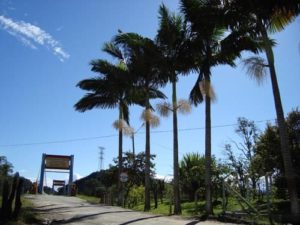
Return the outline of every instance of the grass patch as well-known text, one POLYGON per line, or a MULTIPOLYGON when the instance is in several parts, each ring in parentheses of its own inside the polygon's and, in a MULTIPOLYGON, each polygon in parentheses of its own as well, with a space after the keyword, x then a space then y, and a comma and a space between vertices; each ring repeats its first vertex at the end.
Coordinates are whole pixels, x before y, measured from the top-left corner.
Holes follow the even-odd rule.
MULTIPOLYGON (((205 201, 199 201, 196 205, 195 202, 182 202, 181 205, 182 210, 182 214, 181 216, 185 218, 197 217, 201 217, 205 215, 205 201)), ((167 216, 170 215, 169 211, 170 207, 169 203, 170 202, 166 201, 163 203, 159 203, 157 208, 155 210, 154 206, 154 202, 151 203, 151 209, 148 213, 163 215, 167 216)), ((250 223, 253 222, 257 224, 264 225, 270 224, 268 217, 268 216, 259 215, 261 216, 257 217, 254 215, 243 215, 242 218, 250 223)), ((236 211, 234 212, 242 211, 242 208, 234 198, 229 198, 227 209, 229 211, 236 211)), ((223 212, 222 206, 221 202, 217 201, 213 203, 214 207, 214 214, 216 217, 220 216, 223 212)), ((142 211, 143 211, 144 207, 144 203, 139 203, 138 205, 132 208, 133 210, 142 211)), ((273 221, 275 225, 276 225, 279 224, 274 221, 273 221)), ((172 205, 172 211, 174 208, 173 207, 172 205)))
MULTIPOLYGON (((155 210, 154 205, 154 201, 152 204, 151 202, 151 207, 150 211, 148 211, 149 213, 163 215, 167 215, 165 216, 169 215, 169 204, 165 202, 161 204, 158 204, 158 206, 155 210)), ((144 211, 144 203, 139 203, 139 204, 132 208, 129 208, 137 211, 144 211)))
POLYGON ((79 194, 75 196, 81 199, 86 200, 88 202, 92 204, 99 204, 100 200, 100 198, 98 197, 93 196, 79 195, 79 194))
MULTIPOLYGON (((204 202, 200 202, 197 204, 197 208, 194 202, 185 202, 181 204, 182 211, 182 215, 180 216, 187 217, 191 217, 203 214, 204 210, 204 202)), ((154 208, 154 203, 155 202, 151 203, 151 208, 149 212, 150 213, 168 216, 170 215, 170 206, 169 202, 165 201, 164 203, 159 203, 157 208, 154 208)), ((132 208, 133 210, 142 211, 144 210, 144 205, 145 204, 141 203, 136 206, 132 208)), ((172 208, 172 212, 174 208, 174 206, 173 205, 172 208)))

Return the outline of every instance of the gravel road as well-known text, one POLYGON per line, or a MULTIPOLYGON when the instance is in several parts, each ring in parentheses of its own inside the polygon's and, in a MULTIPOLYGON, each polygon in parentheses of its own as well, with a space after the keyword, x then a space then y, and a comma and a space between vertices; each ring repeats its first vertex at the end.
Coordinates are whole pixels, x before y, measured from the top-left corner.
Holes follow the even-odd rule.
POLYGON ((101 225, 125 225, 129 224, 138 225, 193 225, 199 224, 208 225, 218 225, 223 223, 215 221, 209 221, 201 222, 194 220, 187 220, 174 216, 168 217, 144 213, 113 206, 107 206, 90 204, 85 201, 75 197, 69 197, 48 195, 44 194, 45 195, 28 195, 26 196, 35 206, 36 211, 44 221, 44 224, 73 224, 90 225, 94 224, 101 225))

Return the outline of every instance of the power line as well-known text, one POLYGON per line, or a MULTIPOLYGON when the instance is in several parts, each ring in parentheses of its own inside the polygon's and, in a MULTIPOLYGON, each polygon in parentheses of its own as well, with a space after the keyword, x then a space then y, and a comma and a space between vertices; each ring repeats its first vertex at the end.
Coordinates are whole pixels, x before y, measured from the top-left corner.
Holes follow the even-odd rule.
MULTIPOLYGON (((92 137, 76 138, 72 139, 60 140, 53 141, 37 142, 26 143, 12 144, 4 144, 0 145, 0 147, 13 147, 32 146, 40 145, 53 144, 61 144, 66 143, 77 142, 93 140, 107 138, 119 136, 116 134, 110 134, 112 135, 107 135, 92 137)), ((206 128, 204 127, 196 127, 194 128, 186 128, 178 129, 179 132, 190 131, 200 130, 204 130, 206 128)), ((233 124, 216 125, 211 127, 212 129, 217 128, 231 127, 239 124, 235 123, 233 124)), ((170 128, 169 130, 165 130, 151 131, 151 133, 169 133, 174 131, 170 128)), ((267 119, 269 120, 264 120, 254 121, 255 123, 259 123, 273 121, 276 119, 267 119)), ((135 132, 135 134, 140 130, 142 126, 135 132)), ((141 134, 146 133, 144 132, 139 132, 141 134)))
POLYGON ((28 146, 39 145, 52 144, 67 143, 76 142, 92 140, 106 138, 118 136, 115 134, 111 134, 113 135, 108 135, 93 137, 78 138, 62 140, 51 141, 41 142, 21 143, 23 144, 14 144, 0 145, 0 147, 13 147, 28 146))

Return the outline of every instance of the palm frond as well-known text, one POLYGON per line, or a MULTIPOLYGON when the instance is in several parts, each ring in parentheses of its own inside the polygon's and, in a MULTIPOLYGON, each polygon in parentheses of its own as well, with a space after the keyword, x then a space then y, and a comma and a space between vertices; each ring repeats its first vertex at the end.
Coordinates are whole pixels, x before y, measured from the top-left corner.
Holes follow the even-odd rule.
MULTIPOLYGON (((146 41, 146 38, 145 38, 140 35, 136 33, 119 33, 113 38, 113 42, 117 45, 121 45, 123 48, 125 52, 125 54, 130 54, 137 51, 146 41), (135 51, 132 51, 133 50, 135 51)), ((126 55, 125 56, 126 58, 126 55)))
POLYGON ((124 65, 121 63, 117 63, 119 64, 115 65, 105 60, 101 60, 101 59, 99 60, 92 60, 90 63, 91 67, 92 66, 91 70, 94 72, 98 73, 100 76, 101 77, 105 78, 105 76, 116 76, 114 77, 121 76, 125 76, 123 75, 127 72, 127 68, 121 65, 124 65))
POLYGON ((245 67, 246 69, 246 71, 249 76, 256 81, 259 85, 263 83, 266 77, 267 72, 266 69, 268 66, 263 58, 255 56, 254 57, 250 57, 242 61, 244 69, 245 67))
POLYGON ((196 106, 201 103, 203 102, 204 98, 199 86, 200 82, 203 78, 203 76, 202 72, 201 72, 198 77, 197 80, 194 85, 190 93, 189 98, 190 102, 196 106))
POLYGON ((272 12, 270 18, 268 29, 269 32, 273 33, 282 31, 287 25, 294 21, 297 16, 299 15, 300 11, 300 2, 297 0, 291 0, 287 1, 275 1, 273 7, 272 12))
POLYGON ((222 58, 232 58, 233 61, 236 57, 240 57, 241 52, 244 51, 250 51, 256 54, 261 51, 262 51, 262 41, 256 38, 252 37, 251 38, 247 32, 248 31, 244 31, 242 29, 238 30, 234 30, 229 33, 225 38, 221 40, 221 48, 222 58))
POLYGON ((84 111, 90 110, 94 108, 100 108, 105 109, 114 108, 118 105, 116 99, 112 98, 108 96, 100 96, 95 93, 88 93, 82 98, 74 105, 75 110, 79 111, 80 112, 86 112, 84 111))
POLYGON ((182 99, 178 101, 177 106, 179 112, 183 114, 187 114, 191 112, 191 105, 189 101, 182 99))
POLYGON ((162 52, 163 58, 160 64, 160 70, 165 70, 161 72, 171 81, 177 80, 177 74, 186 74, 190 71, 193 60, 191 60, 192 56, 189 46, 190 44, 190 33, 188 29, 186 23, 180 14, 170 13, 168 9, 162 4, 159 10, 159 20, 160 24, 157 33, 156 38, 156 42, 162 52))
POLYGON ((224 21, 224 11, 222 6, 219 1, 197 0, 181 0, 181 11, 184 15, 185 19, 190 23, 192 30, 197 32, 202 31, 198 33, 203 37, 214 37, 214 35, 218 36, 218 33, 215 33, 214 29, 223 27, 224 21))
POLYGON ((175 48, 179 46, 182 41, 184 35, 185 29, 185 25, 184 25, 182 17, 180 15, 176 15, 174 12, 172 15, 163 3, 160 7, 159 11, 159 15, 160 25, 158 30, 156 39, 161 46, 167 46, 173 48, 175 48))
POLYGON ((106 42, 108 43, 104 43, 104 45, 102 49, 105 53, 106 52, 112 56, 120 60, 120 61, 125 59, 124 58, 122 52, 115 44, 111 42, 106 42))
POLYGON ((295 17, 296 16, 294 16, 288 12, 284 14, 280 13, 282 12, 276 12, 271 18, 271 20, 268 29, 269 32, 273 33, 282 31, 287 25, 294 21, 295 17))
POLYGON ((80 81, 76 86, 84 90, 91 91, 97 91, 100 87, 100 89, 105 86, 105 82, 101 79, 97 78, 91 78, 89 79, 85 79, 80 81))
POLYGON ((158 32, 159 33, 163 31, 168 30, 163 28, 167 28, 170 20, 169 19, 169 11, 166 6, 162 3, 159 8, 159 20, 160 24, 159 26, 160 28, 158 32))
POLYGON ((161 102, 163 103, 158 103, 156 106, 156 108, 159 114, 164 117, 168 117, 169 116, 171 111, 173 111, 171 104, 167 102, 161 102))
POLYGON ((158 98, 161 99, 165 99, 167 98, 165 94, 159 90, 154 88, 149 88, 149 97, 150 99, 154 99, 158 98))

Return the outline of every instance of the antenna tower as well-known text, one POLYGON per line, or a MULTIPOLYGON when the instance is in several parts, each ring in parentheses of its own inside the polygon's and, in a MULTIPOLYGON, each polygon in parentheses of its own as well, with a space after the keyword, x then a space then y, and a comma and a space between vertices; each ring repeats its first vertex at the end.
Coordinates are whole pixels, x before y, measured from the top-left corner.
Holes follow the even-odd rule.
POLYGON ((105 148, 101 146, 98 148, 100 149, 99 154, 99 171, 103 170, 103 166, 104 154, 104 150, 105 148))

